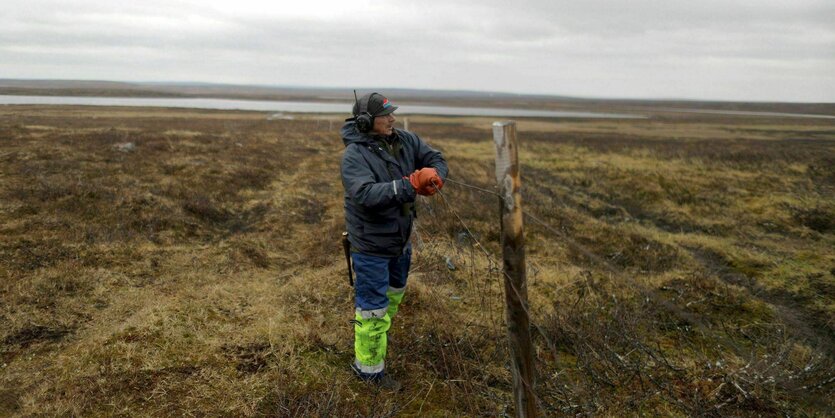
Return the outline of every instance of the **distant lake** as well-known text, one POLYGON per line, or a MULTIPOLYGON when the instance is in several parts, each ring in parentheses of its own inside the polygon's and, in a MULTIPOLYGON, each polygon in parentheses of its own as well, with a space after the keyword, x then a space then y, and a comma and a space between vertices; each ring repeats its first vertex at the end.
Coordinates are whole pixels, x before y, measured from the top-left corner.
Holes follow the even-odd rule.
POLYGON ((785 117, 811 118, 824 119, 835 119, 834 115, 812 114, 791 113, 779 112, 753 111, 723 110, 700 109, 680 108, 650 108, 646 110, 671 112, 688 113, 711 114, 727 115, 746 116, 785 117))
MULTIPOLYGON (((0 105, 25 104, 48 105, 130 106, 135 107, 161 107, 207 109, 267 111, 278 112, 350 114, 353 102, 336 103, 305 101, 270 101, 200 98, 130 98, 108 97, 56 96, 38 96, 0 95, 0 105)), ((406 115, 479 116, 504 117, 574 118, 641 119, 646 119, 643 115, 571 111, 560 111, 500 108, 464 107, 404 104, 399 106, 397 115, 406 115)))

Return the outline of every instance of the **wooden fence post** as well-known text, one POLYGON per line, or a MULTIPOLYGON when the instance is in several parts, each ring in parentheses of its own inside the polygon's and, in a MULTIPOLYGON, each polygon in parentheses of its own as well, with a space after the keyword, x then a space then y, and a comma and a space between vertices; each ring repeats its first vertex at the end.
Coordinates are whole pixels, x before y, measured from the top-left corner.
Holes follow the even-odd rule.
POLYGON ((536 400, 534 392, 535 374, 529 325, 523 227, 523 216, 520 191, 521 183, 518 162, 518 152, 515 122, 493 122, 493 134, 496 147, 496 176, 500 191, 501 235, 501 243, 503 254, 503 264, 508 332, 510 343, 516 413, 518 417, 536 417, 536 400))
POLYGON ((409 122, 408 118, 404 118, 403 120, 404 130, 409 131, 409 122))

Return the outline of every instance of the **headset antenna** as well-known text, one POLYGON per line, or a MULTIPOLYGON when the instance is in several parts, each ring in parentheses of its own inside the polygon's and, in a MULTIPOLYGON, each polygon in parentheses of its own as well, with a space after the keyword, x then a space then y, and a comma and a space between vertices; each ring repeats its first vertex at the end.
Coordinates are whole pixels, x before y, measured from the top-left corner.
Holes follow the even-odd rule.
POLYGON ((355 89, 353 90, 355 98, 355 102, 357 106, 357 112, 359 112, 359 104, 358 102, 356 90, 355 89))

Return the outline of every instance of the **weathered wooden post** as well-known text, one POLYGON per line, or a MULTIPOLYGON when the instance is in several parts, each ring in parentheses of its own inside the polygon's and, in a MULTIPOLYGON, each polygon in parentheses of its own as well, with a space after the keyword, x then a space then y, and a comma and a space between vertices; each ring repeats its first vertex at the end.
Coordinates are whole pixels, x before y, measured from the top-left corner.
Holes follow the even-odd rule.
POLYGON ((404 118, 403 120, 404 130, 409 131, 409 122, 408 118, 404 118))
POLYGON ((523 225, 523 216, 520 191, 521 183, 518 162, 518 151, 515 122, 493 122, 493 134, 496 147, 496 176, 500 191, 501 236, 506 304, 508 333, 512 358, 512 369, 516 410, 518 417, 536 417, 536 400, 534 392, 535 376, 533 365, 533 352, 530 335, 528 311, 523 225))

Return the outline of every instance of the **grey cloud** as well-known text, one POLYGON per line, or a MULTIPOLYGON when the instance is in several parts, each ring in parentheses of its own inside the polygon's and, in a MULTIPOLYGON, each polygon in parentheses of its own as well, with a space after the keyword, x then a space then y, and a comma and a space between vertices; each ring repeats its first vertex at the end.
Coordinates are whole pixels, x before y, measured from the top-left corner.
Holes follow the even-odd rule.
POLYGON ((835 6, 823 1, 599 1, 432 1, 415 3, 402 0, 373 4, 370 9, 335 17, 286 18, 273 13, 230 15, 197 3, 152 1, 126 4, 88 0, 69 4, 37 1, 8 7, 0 19, 0 76, 210 81, 318 85, 384 85, 406 87, 476 89, 598 96, 652 96, 700 98, 811 100, 834 100, 835 94, 835 31, 831 24, 835 6))

